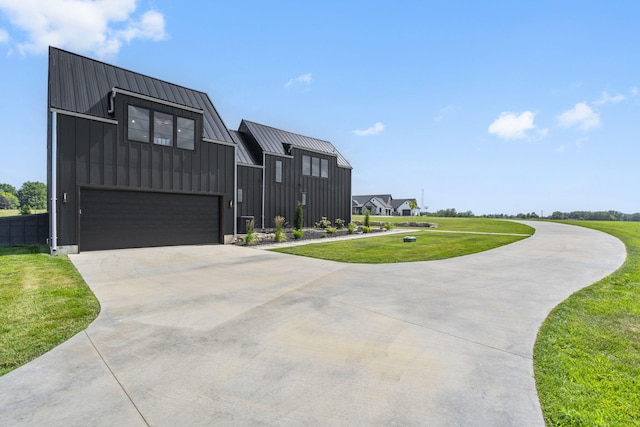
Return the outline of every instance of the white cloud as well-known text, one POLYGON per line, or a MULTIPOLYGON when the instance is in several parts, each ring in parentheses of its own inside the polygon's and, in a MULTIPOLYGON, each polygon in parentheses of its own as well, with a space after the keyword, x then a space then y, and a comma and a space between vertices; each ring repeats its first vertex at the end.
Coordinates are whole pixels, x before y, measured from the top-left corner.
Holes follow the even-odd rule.
POLYGON ((289 88, 294 85, 298 84, 303 85, 309 85, 312 81, 312 73, 305 73, 307 74, 298 75, 300 76, 290 79, 284 86, 285 88, 289 88))
POLYGON ((0 43, 4 43, 8 42, 9 38, 8 32, 5 30, 1 28, 0 29, 0 43))
POLYGON ((637 96, 640 92, 638 88, 638 87, 635 86, 631 88, 630 92, 632 95, 633 96, 637 96))
MULTIPOLYGON (((521 139, 529 137, 527 131, 535 128, 534 121, 535 114, 530 111, 525 111, 519 114, 508 112, 504 112, 489 126, 488 131, 490 134, 494 134, 503 139, 521 139)), ((542 130, 541 136, 546 135, 547 130, 542 130)))
POLYGON ((15 28, 26 34, 26 39, 16 45, 23 55, 45 53, 50 45, 85 53, 92 53, 100 57, 108 57, 117 54, 124 43, 130 43, 135 39, 162 40, 166 38, 164 16, 159 12, 152 10, 147 11, 138 19, 133 15, 136 9, 136 0, 49 0, 45 1, 35 0, 0 0, 0 11, 4 13, 15 28))
POLYGON ((618 94, 613 96, 609 95, 606 91, 604 91, 600 99, 592 103, 595 105, 616 104, 625 100, 626 96, 622 94, 618 94))
POLYGON ((586 131, 596 128, 600 126, 600 117, 598 113, 594 111, 586 102, 576 103, 573 109, 568 110, 559 115, 557 118, 559 125, 563 127, 576 127, 581 130, 586 131))
POLYGON ((384 124, 380 122, 376 122, 373 126, 367 129, 361 130, 354 130, 353 133, 358 136, 372 136, 380 134, 385 128, 384 124))
POLYGON ((448 115, 456 110, 455 106, 451 105, 447 105, 438 112, 438 114, 434 119, 434 121, 439 122, 443 120, 448 115))
POLYGON ((564 146, 560 146, 554 150, 558 153, 564 153, 566 151, 566 147, 563 145, 564 146))

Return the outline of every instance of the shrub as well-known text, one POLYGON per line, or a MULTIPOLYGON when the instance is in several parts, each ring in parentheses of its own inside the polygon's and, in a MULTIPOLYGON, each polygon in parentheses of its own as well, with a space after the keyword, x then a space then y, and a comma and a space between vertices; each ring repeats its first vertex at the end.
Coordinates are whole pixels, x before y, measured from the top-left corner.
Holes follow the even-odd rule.
POLYGON ((298 239, 302 238, 303 234, 304 234, 303 230, 299 229, 294 229, 292 232, 294 239, 298 240, 298 239))
POLYGON ((275 241, 277 242, 281 242, 285 240, 286 240, 286 238, 283 227, 284 229, 285 218, 281 216, 277 216, 274 218, 275 230, 275 241))
POLYGON ((348 224, 347 228, 348 234, 353 234, 355 230, 356 225, 352 222, 348 224))
POLYGON ((32 213, 31 208, 29 205, 22 205, 20 209, 20 214, 23 215, 28 215, 32 213))
POLYGON ((370 210, 368 209, 365 210, 364 226, 369 227, 371 226, 370 221, 370 210))
POLYGON ((336 228, 328 227, 325 229, 327 233, 332 234, 333 234, 337 233, 337 229, 336 228))
POLYGON ((304 206, 302 202, 298 201, 296 206, 295 223, 295 228, 298 230, 302 230, 304 222, 304 206))
POLYGON ((337 229, 343 229, 345 224, 345 220, 338 218, 336 219, 335 220, 335 224, 337 229))
POLYGON ((369 233, 371 231, 371 227, 366 225, 362 227, 363 234, 364 233, 369 233))
POLYGON ((316 228, 326 229, 327 228, 332 226, 331 221, 328 220, 327 217, 322 217, 321 220, 315 223, 316 228))
POLYGON ((257 239, 256 235, 254 230, 255 222, 254 220, 250 220, 248 223, 247 228, 247 232, 244 240, 245 244, 249 245, 255 243, 257 239))
POLYGON ((386 222, 383 226, 385 230, 391 230, 393 228, 393 224, 390 222, 386 222))

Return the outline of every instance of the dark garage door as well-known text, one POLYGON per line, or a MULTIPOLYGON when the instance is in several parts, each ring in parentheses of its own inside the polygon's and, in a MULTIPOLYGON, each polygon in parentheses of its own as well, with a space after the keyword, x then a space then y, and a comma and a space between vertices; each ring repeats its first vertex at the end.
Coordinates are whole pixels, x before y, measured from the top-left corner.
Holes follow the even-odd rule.
POLYGON ((81 193, 80 234, 80 251, 127 248, 199 244, 220 243, 220 224, 219 197, 207 195, 177 194, 144 192, 83 189, 81 193))

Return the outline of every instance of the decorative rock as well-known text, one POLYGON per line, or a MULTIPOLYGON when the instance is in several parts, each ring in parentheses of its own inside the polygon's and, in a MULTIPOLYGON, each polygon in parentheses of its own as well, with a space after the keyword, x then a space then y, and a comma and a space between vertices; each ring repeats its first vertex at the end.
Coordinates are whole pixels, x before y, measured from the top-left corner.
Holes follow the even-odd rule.
POLYGON ((416 237, 414 236, 406 236, 403 238, 403 242, 416 242, 416 237))

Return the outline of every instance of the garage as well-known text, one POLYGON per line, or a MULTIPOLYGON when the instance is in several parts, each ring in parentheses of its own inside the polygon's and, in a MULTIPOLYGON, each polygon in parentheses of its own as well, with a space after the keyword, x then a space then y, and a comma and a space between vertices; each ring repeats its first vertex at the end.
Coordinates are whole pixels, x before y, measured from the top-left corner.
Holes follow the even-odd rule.
POLYGON ((80 251, 183 245, 221 243, 220 225, 221 221, 220 206, 220 197, 211 195, 93 189, 80 189, 80 251))

